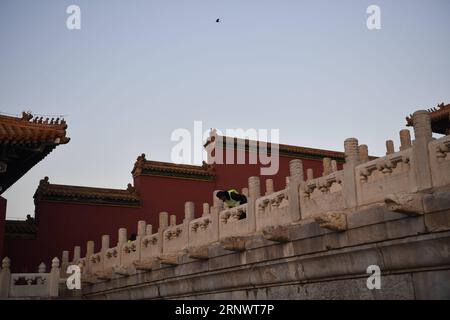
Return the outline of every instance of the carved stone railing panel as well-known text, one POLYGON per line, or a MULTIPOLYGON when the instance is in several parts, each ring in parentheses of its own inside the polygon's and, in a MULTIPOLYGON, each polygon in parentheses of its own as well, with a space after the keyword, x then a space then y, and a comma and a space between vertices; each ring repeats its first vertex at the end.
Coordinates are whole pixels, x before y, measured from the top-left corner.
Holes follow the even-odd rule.
POLYGON ((189 248, 196 248, 206 246, 219 240, 218 212, 212 212, 212 213, 193 220, 189 224, 189 248))
POLYGON ((11 274, 10 270, 11 262, 9 258, 5 257, 2 261, 0 272, 0 299, 7 298, 50 298, 57 297, 59 293, 60 272, 61 272, 59 259, 55 257, 52 261, 51 269, 49 273, 45 272, 46 268, 44 263, 39 264, 38 273, 15 273, 11 274))
POLYGON ((49 296, 50 274, 34 273, 22 273, 18 274, 12 274, 11 277, 9 297, 45 297, 49 296))
POLYGON ((140 259, 140 246, 137 240, 133 241, 131 241, 127 243, 122 246, 121 259, 121 266, 126 267, 128 267, 133 266, 135 261, 139 261, 140 259))
POLYGON ((96 253, 90 256, 92 257, 89 258, 90 268, 90 273, 94 275, 99 274, 104 271, 104 257, 102 253, 100 252, 101 253, 96 253))
POLYGON ((83 273, 86 273, 87 271, 87 265, 86 258, 80 258, 75 261, 74 260, 74 264, 80 267, 80 271, 83 273))
POLYGON ((335 210, 341 210, 345 208, 343 193, 343 180, 344 173, 342 169, 341 171, 337 171, 325 176, 309 180, 301 183, 299 192, 300 196, 301 215, 303 219, 310 218, 320 213, 335 210))
POLYGON ((163 255, 173 254, 180 253, 188 249, 188 243, 189 223, 184 223, 179 225, 170 226, 164 231, 163 236, 163 255))
POLYGON ((429 150, 430 160, 430 167, 433 185, 437 187, 446 185, 450 184, 450 136, 446 136, 439 139, 430 142, 428 146, 429 150))
POLYGON ((280 191, 278 191, 266 196, 264 196, 256 200, 256 221, 257 231, 262 231, 265 227, 270 226, 275 226, 288 224, 294 221, 292 217, 291 218, 289 207, 289 193, 287 188, 280 191))
POLYGON ((105 250, 104 259, 104 266, 103 271, 106 273, 113 273, 116 268, 120 267, 121 262, 120 261, 120 250, 118 246, 111 248, 105 250))
POLYGON ((247 203, 239 206, 221 211, 219 214, 219 230, 220 240, 232 236, 244 236, 248 235, 252 232, 251 227, 251 223, 249 220, 248 207, 247 203))
POLYGON ((377 202, 383 202, 385 197, 391 193, 411 191, 414 187, 414 173, 411 169, 412 153, 412 148, 388 155, 357 166, 356 169, 356 181, 357 201, 359 206, 361 206, 377 202))
POLYGON ((153 265, 155 261, 159 259, 162 253, 162 242, 160 239, 160 234, 162 237, 162 231, 157 233, 151 234, 143 236, 140 242, 140 256, 138 261, 134 260, 132 263, 134 267, 139 270, 151 270, 153 265))
POLYGON ((155 234, 149 235, 144 236, 141 241, 141 260, 157 258, 161 253, 160 248, 160 242, 159 235, 160 234, 156 233, 155 234))

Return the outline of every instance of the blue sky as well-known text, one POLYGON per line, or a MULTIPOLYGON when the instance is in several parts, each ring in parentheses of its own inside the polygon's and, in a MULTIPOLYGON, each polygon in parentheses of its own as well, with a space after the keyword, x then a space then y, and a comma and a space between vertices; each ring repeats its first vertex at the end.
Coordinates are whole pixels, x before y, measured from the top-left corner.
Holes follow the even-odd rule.
POLYGON ((170 140, 171 133, 178 128, 193 130, 194 120, 202 120, 205 128, 279 128, 281 143, 337 150, 342 150, 344 138, 354 137, 369 145, 370 154, 383 155, 385 139, 394 139, 398 147, 398 131, 404 127, 405 116, 418 109, 429 108, 441 102, 450 102, 450 0, 417 1, 371 1, 355 0, 333 1, 242 0, 86 1, 40 1, 0 0, 0 111, 14 115, 28 109, 37 114, 66 115, 71 143, 58 148, 2 195, 8 199, 8 217, 24 217, 34 211, 32 196, 41 178, 48 175, 53 183, 124 188, 132 180, 130 172, 137 156, 143 152, 152 160, 170 161, 171 150, 175 143, 170 140), (366 7, 376 3, 381 9, 381 30, 369 31, 366 26, 366 7), (68 30, 66 9, 71 3, 81 7, 81 30, 68 30))

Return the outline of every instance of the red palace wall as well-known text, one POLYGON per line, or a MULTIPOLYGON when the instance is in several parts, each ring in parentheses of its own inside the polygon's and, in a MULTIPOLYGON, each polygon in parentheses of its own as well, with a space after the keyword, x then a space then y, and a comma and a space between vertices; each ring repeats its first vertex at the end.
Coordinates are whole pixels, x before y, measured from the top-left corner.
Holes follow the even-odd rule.
POLYGON ((184 217, 184 205, 186 201, 190 201, 194 202, 196 208, 195 213, 196 217, 201 216, 202 204, 205 202, 212 203, 212 193, 215 188, 215 181, 204 181, 198 180, 167 177, 141 175, 134 178, 134 184, 140 195, 142 204, 142 209, 146 222, 153 225, 153 232, 156 231, 159 225, 159 213, 164 211, 177 216, 177 223, 181 223, 184 217))
POLYGON ((0 261, 4 255, 3 254, 4 242, 5 224, 6 214, 7 200, 4 198, 0 196, 0 261))
POLYGON ((139 208, 100 205, 80 204, 57 202, 41 201, 36 209, 36 213, 38 224, 37 238, 33 240, 27 239, 6 239, 4 254, 11 258, 13 270, 18 272, 33 271, 42 262, 49 266, 52 258, 56 256, 60 258, 63 250, 70 250, 70 259, 72 259, 74 245, 80 245, 82 257, 85 253, 87 241, 94 240, 96 252, 100 249, 102 233, 111 235, 110 243, 112 247, 117 241, 117 228, 125 227, 131 233, 136 232, 136 221, 143 219, 142 212, 139 208))
MULTIPOLYGON (((72 259, 74 245, 80 245, 84 257, 87 240, 95 240, 95 251, 100 250, 101 235, 106 234, 111 235, 110 245, 114 246, 117 241, 117 230, 122 227, 128 228, 128 235, 136 232, 137 220, 144 220, 153 225, 154 233, 158 227, 158 213, 165 210, 170 214, 176 214, 178 224, 184 219, 184 202, 193 201, 196 207, 196 217, 201 215, 202 206, 204 202, 212 203, 213 190, 235 188, 239 190, 247 186, 249 176, 260 176, 260 165, 215 165, 216 177, 214 181, 206 181, 173 177, 145 175, 137 175, 134 179, 134 185, 140 196, 141 202, 141 207, 133 207, 72 203, 56 201, 39 201, 36 210, 36 217, 38 224, 38 230, 36 239, 6 239, 4 253, 12 259, 12 270, 18 272, 34 271, 40 262, 45 262, 48 266, 52 258, 56 256, 61 257, 62 250, 70 250, 70 259, 72 259)), ((296 158, 280 155, 280 169, 276 176, 261 177, 261 194, 265 193, 265 179, 270 178, 274 179, 275 190, 279 190, 285 187, 285 177, 289 175, 289 161, 296 158)), ((303 163, 305 174, 307 168, 313 168, 315 177, 322 173, 322 160, 303 158, 303 163)))
MULTIPOLYGON (((244 187, 248 187, 248 178, 252 176, 260 176, 261 186, 261 193, 265 194, 265 179, 272 179, 274 182, 274 187, 275 191, 284 189, 286 184, 286 177, 289 176, 289 162, 295 158, 284 156, 280 156, 279 161, 279 170, 277 174, 273 176, 261 176, 260 173, 261 165, 225 165, 227 164, 216 165, 217 178, 216 179, 216 186, 220 189, 227 189, 234 188, 240 190, 244 187)), ((304 175, 306 178, 306 171, 308 168, 312 168, 315 176, 316 177, 322 174, 323 169, 322 164, 322 160, 314 159, 302 159, 304 170, 304 175)))

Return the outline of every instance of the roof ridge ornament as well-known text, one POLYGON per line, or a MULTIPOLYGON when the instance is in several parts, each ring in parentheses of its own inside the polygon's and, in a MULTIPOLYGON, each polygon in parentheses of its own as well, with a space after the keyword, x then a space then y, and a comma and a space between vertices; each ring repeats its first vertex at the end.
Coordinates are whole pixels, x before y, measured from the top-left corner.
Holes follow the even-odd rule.
POLYGON ((27 111, 23 111, 22 114, 21 120, 26 121, 30 121, 33 117, 34 116, 30 113, 32 112, 27 111))
POLYGON ((40 180, 40 182, 39 186, 43 186, 42 187, 50 185, 49 181, 49 177, 47 176, 44 177, 44 178, 40 180))
POLYGON ((209 173, 214 173, 215 171, 215 165, 213 164, 209 164, 205 161, 203 159, 202 164, 202 169, 206 170, 209 173))
POLYGON ((136 193, 136 188, 130 183, 128 183, 127 187, 127 191, 131 194, 136 193))

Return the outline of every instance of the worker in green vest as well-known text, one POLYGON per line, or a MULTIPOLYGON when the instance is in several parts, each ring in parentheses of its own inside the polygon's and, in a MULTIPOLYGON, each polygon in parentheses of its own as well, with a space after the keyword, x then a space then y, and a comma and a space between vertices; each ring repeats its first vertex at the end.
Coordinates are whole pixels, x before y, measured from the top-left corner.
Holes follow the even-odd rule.
POLYGON ((245 195, 240 194, 234 189, 230 189, 226 191, 218 191, 216 195, 216 196, 226 204, 228 208, 231 208, 247 203, 247 199, 245 195))
POLYGON ((128 244, 130 244, 137 239, 137 235, 134 233, 133 232, 128 240, 128 244))

